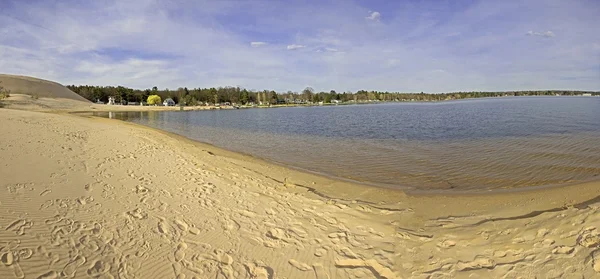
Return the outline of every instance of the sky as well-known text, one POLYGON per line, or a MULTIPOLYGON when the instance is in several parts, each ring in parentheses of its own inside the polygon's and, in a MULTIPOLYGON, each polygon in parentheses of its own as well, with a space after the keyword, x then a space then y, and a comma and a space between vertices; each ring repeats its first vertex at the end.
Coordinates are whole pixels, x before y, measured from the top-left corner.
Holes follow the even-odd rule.
POLYGON ((502 91, 547 89, 600 90, 600 1, 596 0, 546 0, 502 1, 454 0, 440 1, 426 0, 412 1, 304 0, 300 1, 268 0, 203 1, 199 0, 101 0, 95 1, 55 0, 0 0, 0 73, 26 75, 56 81, 63 84, 120 85, 142 89, 156 86, 160 88, 238 86, 255 90, 299 91, 309 86, 318 91, 343 91, 370 90, 404 92, 502 91))

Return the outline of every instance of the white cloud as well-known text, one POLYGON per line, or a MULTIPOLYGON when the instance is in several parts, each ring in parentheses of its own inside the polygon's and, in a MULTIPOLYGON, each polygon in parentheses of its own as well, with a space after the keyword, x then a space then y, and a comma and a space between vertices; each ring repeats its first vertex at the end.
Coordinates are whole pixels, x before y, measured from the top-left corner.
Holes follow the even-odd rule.
POLYGON ((265 42, 252 42, 249 44, 253 47, 258 47, 263 46, 268 44, 265 42))
POLYGON ((329 47, 325 48, 326 51, 333 52, 338 52, 339 50, 335 48, 330 48, 329 47))
POLYGON ((526 34, 526 35, 531 36, 539 36, 547 38, 554 37, 555 35, 552 31, 540 32, 528 31, 526 34))
POLYGON ((370 15, 366 17, 366 19, 374 21, 379 21, 381 17, 381 14, 379 12, 375 11, 371 12, 370 11, 370 15))
POLYGON ((307 47, 303 45, 293 44, 291 45, 287 45, 287 50, 294 50, 303 48, 307 47))
POLYGON ((390 59, 387 62, 388 66, 395 66, 400 64, 400 60, 396 59, 392 59, 394 58, 390 59))

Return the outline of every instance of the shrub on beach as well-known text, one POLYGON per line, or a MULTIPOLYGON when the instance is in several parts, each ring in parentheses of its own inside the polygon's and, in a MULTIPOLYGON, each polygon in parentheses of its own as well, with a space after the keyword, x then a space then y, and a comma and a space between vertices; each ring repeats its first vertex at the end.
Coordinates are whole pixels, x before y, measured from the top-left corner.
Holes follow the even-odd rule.
MULTIPOLYGON (((4 88, 1 84, 1 80, 0 83, 0 101, 6 98, 10 97, 10 91, 4 89, 4 88)), ((5 106, 2 103, 1 101, 0 104, 0 108, 5 106)))
POLYGON ((148 106, 149 105, 157 105, 161 103, 162 101, 161 97, 157 95, 150 95, 147 99, 148 106))
POLYGON ((5 90, 1 83, 2 83, 0 80, 0 100, 10 97, 10 92, 9 90, 5 90))

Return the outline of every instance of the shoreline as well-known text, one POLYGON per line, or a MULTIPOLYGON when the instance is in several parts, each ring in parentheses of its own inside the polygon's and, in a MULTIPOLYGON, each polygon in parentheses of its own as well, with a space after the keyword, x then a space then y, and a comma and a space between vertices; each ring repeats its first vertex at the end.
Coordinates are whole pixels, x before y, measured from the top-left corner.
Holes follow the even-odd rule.
POLYGON ((116 118, 111 118, 99 116, 89 115, 89 113, 94 113, 94 111, 78 111, 69 113, 77 116, 104 119, 115 120, 141 127, 159 131, 169 136, 181 137, 187 140, 214 148, 252 158, 252 159, 294 170, 299 172, 313 175, 345 183, 353 184, 368 187, 375 187, 385 190, 396 191, 400 191, 406 194, 415 196, 424 195, 463 196, 472 196, 491 195, 503 193, 507 194, 514 193, 520 193, 532 191, 537 192, 542 192, 548 189, 567 187, 577 187, 577 185, 593 183, 600 184, 600 176, 590 178, 585 180, 555 184, 517 187, 510 187, 486 189, 471 189, 467 190, 453 189, 418 189, 408 186, 367 181, 362 181, 321 172, 300 167, 250 154, 245 152, 232 150, 214 145, 210 143, 197 140, 171 132, 152 127, 123 120, 116 118))
MULTIPOLYGON (((503 202, 491 202, 496 198, 500 200, 511 200, 511 205, 520 201, 525 203, 529 200, 547 199, 553 206, 532 208, 531 211, 545 211, 568 207, 586 203, 600 198, 600 179, 592 179, 588 181, 561 184, 519 188, 470 191, 411 190, 380 186, 376 184, 364 183, 299 168, 241 152, 233 151, 204 142, 199 141, 174 133, 143 125, 126 121, 93 116, 87 116, 87 118, 99 121, 116 121, 140 129, 146 129, 173 138, 214 154, 248 163, 253 166, 257 165, 265 165, 266 169, 277 168, 280 175, 266 175, 264 169, 252 169, 267 177, 269 177, 278 183, 287 183, 304 188, 324 198, 343 200, 347 202, 358 200, 367 204, 381 204, 390 205, 395 203, 395 199, 409 198, 416 204, 432 198, 440 198, 444 204, 453 203, 459 203, 476 198, 488 200, 489 204, 469 209, 475 211, 480 211, 486 207, 491 208, 507 204, 503 202), (351 193, 355 192, 362 193, 361 195, 343 194, 339 191, 343 189, 351 193), (552 197, 561 196, 562 204, 552 197), (590 199, 590 193, 594 193, 590 199)), ((431 207, 435 204, 425 203, 422 207, 431 207)), ((399 208, 388 207, 387 209, 395 210, 399 208)), ((77 115, 77 117, 86 117, 77 115)))

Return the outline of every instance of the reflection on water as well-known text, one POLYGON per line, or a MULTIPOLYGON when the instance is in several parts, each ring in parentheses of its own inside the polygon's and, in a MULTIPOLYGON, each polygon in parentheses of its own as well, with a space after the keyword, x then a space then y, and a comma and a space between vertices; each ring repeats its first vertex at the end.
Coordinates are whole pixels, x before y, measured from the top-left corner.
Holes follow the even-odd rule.
POLYGON ((98 115, 130 121, 180 134, 197 140, 305 169, 358 181, 394 187, 407 187, 426 190, 437 189, 473 190, 541 186, 583 181, 600 177, 600 98, 506 98, 437 103, 412 103, 357 106, 263 109, 219 111, 159 112, 112 113, 98 115))

